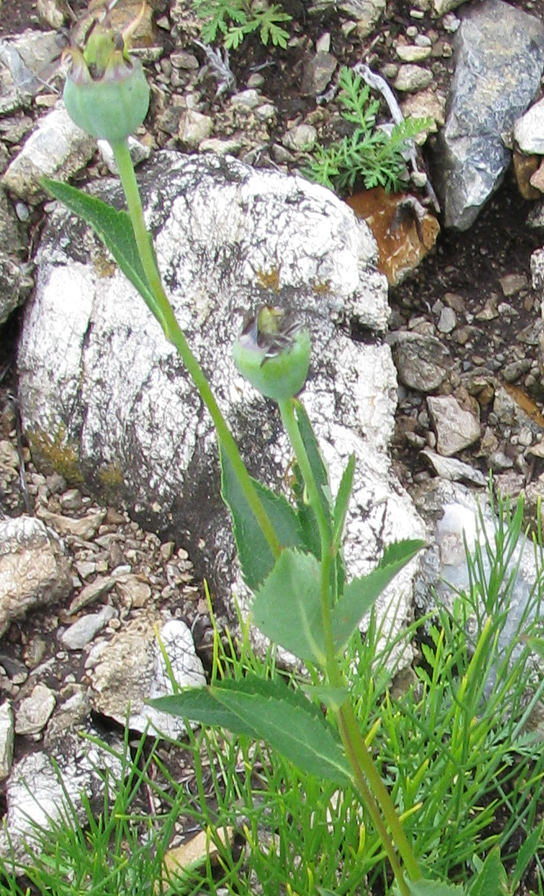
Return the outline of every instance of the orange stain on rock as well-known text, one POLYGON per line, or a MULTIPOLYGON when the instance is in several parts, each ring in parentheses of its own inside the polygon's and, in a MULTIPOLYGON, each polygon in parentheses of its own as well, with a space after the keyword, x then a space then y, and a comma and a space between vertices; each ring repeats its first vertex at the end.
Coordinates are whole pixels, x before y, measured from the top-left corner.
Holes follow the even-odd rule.
POLYGON ((381 186, 355 194, 346 199, 347 204, 352 208, 357 216, 367 222, 378 244, 379 256, 378 269, 386 275, 390 285, 394 286, 401 282, 405 275, 415 268, 434 245, 440 231, 440 226, 436 217, 413 196, 409 194, 388 194, 381 186))

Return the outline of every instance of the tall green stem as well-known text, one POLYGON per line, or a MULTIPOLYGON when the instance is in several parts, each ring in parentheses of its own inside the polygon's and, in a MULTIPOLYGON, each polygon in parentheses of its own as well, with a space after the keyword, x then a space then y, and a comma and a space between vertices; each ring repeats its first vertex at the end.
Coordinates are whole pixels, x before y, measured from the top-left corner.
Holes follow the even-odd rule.
MULTIPOLYGON (((416 860, 390 796, 373 761, 365 741, 361 733, 351 704, 347 701, 336 713, 343 744, 354 775, 356 785, 376 827, 403 896, 410 896, 397 855, 398 850, 410 879, 417 880, 422 877, 416 860)), ((321 547, 321 578, 322 618, 326 656, 326 670, 329 681, 333 687, 343 687, 346 683, 337 659, 332 628, 331 611, 331 572, 334 554, 329 525, 317 487, 295 413, 295 399, 278 402, 283 423, 292 445, 319 527, 321 547)))
POLYGON ((213 420, 219 440, 231 464, 246 498, 273 554, 277 558, 281 552, 281 545, 254 487, 237 447, 198 361, 193 354, 177 321, 170 303, 162 285, 151 243, 145 224, 140 196, 127 141, 123 140, 111 145, 124 191, 141 262, 150 288, 156 300, 154 311, 164 331, 166 337, 176 348, 213 420))

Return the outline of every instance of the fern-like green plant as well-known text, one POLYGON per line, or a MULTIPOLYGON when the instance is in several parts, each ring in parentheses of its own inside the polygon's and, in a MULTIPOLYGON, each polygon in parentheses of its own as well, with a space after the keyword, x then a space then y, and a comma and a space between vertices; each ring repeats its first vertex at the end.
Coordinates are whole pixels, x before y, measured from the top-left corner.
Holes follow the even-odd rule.
POLYGON ((382 185, 388 192, 400 190, 406 166, 404 155, 411 140, 429 125, 428 119, 409 118, 394 126, 388 131, 376 125, 380 101, 371 98, 369 87, 350 69, 344 66, 339 77, 341 113, 345 120, 355 125, 354 133, 327 147, 321 146, 316 147, 309 167, 303 172, 307 177, 342 194, 351 193, 357 181, 361 180, 367 190, 382 185))
POLYGON ((275 46, 286 48, 289 33, 279 24, 291 21, 291 17, 276 3, 270 4, 257 0, 199 0, 194 0, 193 4, 197 13, 204 21, 201 32, 202 40, 210 44, 221 38, 226 49, 237 49, 248 35, 258 32, 261 42, 266 46, 270 42, 275 46))

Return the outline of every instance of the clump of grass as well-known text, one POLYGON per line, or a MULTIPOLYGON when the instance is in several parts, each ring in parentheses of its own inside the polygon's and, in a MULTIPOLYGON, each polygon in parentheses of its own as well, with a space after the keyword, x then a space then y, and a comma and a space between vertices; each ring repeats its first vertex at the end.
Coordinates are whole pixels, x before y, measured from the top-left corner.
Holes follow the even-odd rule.
MULTIPOLYGON (((541 738, 531 727, 531 719, 544 697, 544 681, 529 646, 536 638, 534 617, 541 600, 541 572, 514 635, 507 644, 502 638, 515 585, 523 509, 521 502, 513 515, 499 504, 495 533, 468 559, 471 585, 467 592, 453 594, 450 608, 442 606, 390 641, 372 614, 366 636, 352 638, 345 659, 358 720, 367 738, 421 866, 450 881, 467 886, 488 855, 499 855, 509 874, 501 883, 500 870, 490 893, 517 894, 523 880, 544 880, 542 797, 544 761, 541 738), (398 691, 395 658, 414 640, 421 648, 411 686, 398 691)), ((206 728, 169 747, 169 751, 189 750, 191 772, 182 784, 173 772, 165 746, 147 746, 145 736, 131 753, 127 731, 118 776, 108 775, 103 804, 98 817, 87 802, 83 826, 68 798, 63 820, 48 831, 37 831, 28 846, 32 861, 25 874, 32 888, 56 896, 91 894, 95 896, 147 896, 163 885, 163 858, 179 819, 192 831, 234 827, 239 833, 235 848, 219 844, 219 863, 204 862, 165 884, 164 893, 194 894, 227 892, 249 896, 259 886, 265 894, 370 896, 394 892, 381 842, 357 793, 300 771, 272 749, 245 736, 225 736, 220 729, 206 728), (155 813, 143 811, 151 793, 159 808, 155 813)), ((245 627, 240 641, 215 639, 212 677, 237 679, 249 673, 295 681, 295 674, 279 670, 274 647, 263 658, 255 655, 245 627)), ((25 896, 29 893, 5 861, 1 867, 6 895, 25 896)), ((541 548, 536 546, 541 571, 541 548)))
POLYGON ((406 183, 406 162, 404 156, 410 141, 429 125, 428 119, 408 118, 388 130, 376 126, 380 102, 371 98, 369 87, 349 67, 343 67, 339 77, 341 116, 354 127, 352 133, 341 140, 328 146, 317 145, 313 151, 313 157, 308 167, 303 173, 311 179, 343 195, 351 193, 358 182, 362 183, 367 190, 380 185, 388 191, 398 192, 406 183))

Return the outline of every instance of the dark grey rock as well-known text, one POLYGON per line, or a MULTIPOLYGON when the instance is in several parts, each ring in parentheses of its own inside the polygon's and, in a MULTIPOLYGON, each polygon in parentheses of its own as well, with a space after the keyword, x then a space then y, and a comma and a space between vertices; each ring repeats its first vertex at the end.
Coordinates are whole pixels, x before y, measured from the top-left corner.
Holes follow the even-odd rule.
POLYGON ((484 4, 468 8, 455 38, 456 68, 452 83, 446 123, 439 136, 435 158, 437 184, 443 203, 446 226, 461 230, 468 229, 489 197, 500 184, 510 161, 510 151, 501 139, 527 108, 538 92, 544 64, 544 24, 538 19, 500 0, 487 0, 484 4))
POLYGON ((462 407, 454 396, 431 396, 427 398, 427 403, 437 435, 437 452, 445 457, 450 457, 472 444, 480 438, 481 433, 479 420, 475 413, 462 407))
POLYGON ((447 376, 451 360, 448 350, 437 337, 402 331, 398 331, 389 335, 387 340, 391 347, 394 362, 401 382, 408 387, 425 393, 434 391, 440 386, 447 376))
POLYGON ((51 75, 60 58, 61 50, 54 30, 46 33, 29 29, 22 34, 12 39, 0 40, 0 114, 4 114, 25 105, 51 75))
POLYGON ((4 323, 14 309, 25 301, 33 287, 33 279, 31 275, 32 265, 25 263, 25 252, 20 225, 15 212, 4 190, 0 186, 0 324, 4 323))
POLYGON ((316 96, 324 92, 329 84, 338 64, 337 60, 331 53, 320 51, 315 54, 307 63, 304 68, 301 88, 301 92, 305 95, 316 96))

